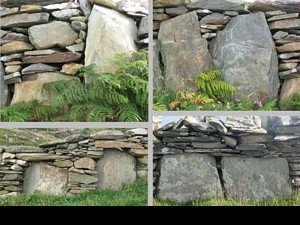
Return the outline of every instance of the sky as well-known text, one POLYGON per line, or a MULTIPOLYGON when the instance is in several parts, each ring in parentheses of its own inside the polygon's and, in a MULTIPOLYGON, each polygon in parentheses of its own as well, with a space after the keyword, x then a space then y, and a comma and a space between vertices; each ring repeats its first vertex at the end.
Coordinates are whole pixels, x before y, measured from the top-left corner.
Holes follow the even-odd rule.
MULTIPOLYGON (((163 116, 162 122, 162 126, 163 126, 169 123, 174 121, 176 122, 180 119, 184 117, 182 116, 163 116)), ((228 117, 225 116, 221 116, 219 117, 222 121, 226 122, 226 118, 228 117)))

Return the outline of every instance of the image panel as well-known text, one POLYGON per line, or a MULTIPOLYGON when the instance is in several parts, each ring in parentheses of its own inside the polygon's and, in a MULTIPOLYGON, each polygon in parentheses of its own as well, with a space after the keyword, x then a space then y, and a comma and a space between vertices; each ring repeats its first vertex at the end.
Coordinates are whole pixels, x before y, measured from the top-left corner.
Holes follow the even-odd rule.
POLYGON ((242 1, 220 0, 175 1, 154 0, 153 4, 154 64, 154 111, 250 111, 254 110, 265 111, 298 111, 300 104, 300 91, 299 87, 300 81, 300 61, 299 22, 300 2, 291 0, 263 1, 246 0, 242 1))
POLYGON ((147 206, 148 196, 147 176, 148 172, 148 131, 142 128, 134 129, 52 129, 0 129, 0 206, 16 206, 20 205, 27 206, 66 206, 147 206))
POLYGON ((164 116, 155 118, 154 131, 153 167, 154 205, 161 206, 187 205, 196 206, 242 206, 246 205, 265 206, 300 206, 300 201, 299 191, 300 183, 300 117, 276 116, 265 117, 255 116, 222 116, 218 117, 208 116, 192 116, 180 117, 164 116))
POLYGON ((1 2, 1 44, 0 73, 1 93, 0 116, 2 122, 148 122, 148 0, 135 1, 129 0, 116 1, 84 0, 7 0, 1 2))

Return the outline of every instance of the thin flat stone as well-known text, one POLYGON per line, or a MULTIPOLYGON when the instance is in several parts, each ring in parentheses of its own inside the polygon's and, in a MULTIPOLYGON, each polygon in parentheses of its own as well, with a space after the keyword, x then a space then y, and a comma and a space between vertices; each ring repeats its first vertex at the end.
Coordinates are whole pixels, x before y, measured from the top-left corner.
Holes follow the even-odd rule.
POLYGON ((296 52, 294 53, 287 53, 278 55, 278 58, 281 59, 288 59, 298 57, 300 56, 300 52, 296 52))
POLYGON ((6 55, 1 57, 0 60, 3 62, 7 62, 14 61, 20 59, 24 58, 23 57, 23 54, 13 54, 11 55, 6 55))
POLYGON ((288 36, 289 33, 288 32, 280 31, 279 31, 277 32, 273 35, 273 37, 276 41, 277 40, 281 39, 287 36, 288 36))
POLYGON ((10 54, 19 53, 34 49, 34 46, 26 42, 20 41, 13 41, 3 45, 1 49, 1 53, 4 54, 10 54))
POLYGON ((10 15, 5 17, 1 19, 1 27, 5 28, 16 27, 29 27, 34 25, 48 23, 49 19, 49 14, 47 13, 36 13, 32 14, 24 13, 25 14, 20 14, 10 15))
POLYGON ((4 17, 9 15, 18 13, 19 12, 19 8, 18 7, 14 7, 12 8, 5 8, 5 9, 0 11, 0 17, 4 17))
POLYGON ((78 53, 64 52, 66 53, 55 53, 50 55, 38 56, 26 56, 23 58, 23 62, 26 63, 60 63, 71 62, 79 60, 82 56, 82 54, 78 53))
POLYGON ((22 70, 22 74, 30 74, 44 72, 49 72, 58 71, 58 68, 53 66, 48 65, 40 63, 38 64, 33 64, 27 67, 22 70))
POLYGON ((274 10, 276 11, 271 11, 265 12, 266 17, 271 17, 275 16, 284 15, 287 13, 280 10, 274 10))
POLYGON ((296 18, 299 16, 299 13, 290 13, 292 14, 287 14, 274 16, 268 19, 267 21, 269 22, 274 21, 287 19, 296 18))
POLYGON ((61 10, 66 9, 79 8, 79 5, 77 3, 69 2, 69 3, 53 4, 48 5, 44 6, 43 5, 43 9, 47 11, 47 10, 51 11, 56 10, 61 10))
POLYGON ((49 55, 59 52, 59 51, 51 49, 46 49, 44 50, 27 51, 23 53, 25 54, 23 55, 28 56, 32 56, 45 55, 49 55))
POLYGON ((51 13, 53 17, 54 17, 59 20, 68 20, 72 17, 75 16, 79 16, 81 13, 82 12, 77 9, 63 9, 65 10, 54 11, 51 13))
POLYGON ((74 53, 75 52, 83 52, 85 47, 85 43, 83 42, 81 43, 69 46, 66 47, 67 51, 68 49, 69 51, 74 53))
POLYGON ((27 13, 34 13, 41 12, 43 8, 41 7, 43 6, 37 5, 22 5, 20 8, 20 12, 27 13))
POLYGON ((17 72, 12 74, 6 75, 4 77, 4 81, 5 81, 16 78, 20 78, 21 76, 20 72, 17 72))

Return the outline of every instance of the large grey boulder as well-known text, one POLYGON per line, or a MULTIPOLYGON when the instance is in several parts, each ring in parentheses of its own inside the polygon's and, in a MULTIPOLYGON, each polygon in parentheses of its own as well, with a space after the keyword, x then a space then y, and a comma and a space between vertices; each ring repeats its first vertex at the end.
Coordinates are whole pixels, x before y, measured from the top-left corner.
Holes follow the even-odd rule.
POLYGON ((201 37, 200 26, 196 12, 194 11, 163 22, 161 24, 158 38, 160 42, 162 59, 164 66, 164 79, 165 89, 172 91, 195 91, 196 89, 194 82, 194 78, 206 69, 210 69, 212 65, 211 57, 207 47, 207 41, 201 37))
POLYGON ((64 169, 59 168, 43 163, 31 163, 31 166, 26 169, 24 178, 23 191, 26 194, 31 194, 36 191, 40 191, 49 194, 59 195, 64 193, 66 191, 66 187, 68 182, 68 171, 64 169))
POLYGON ((39 25, 33 26, 28 29, 29 38, 32 44, 38 49, 45 49, 50 48, 55 46, 66 47, 66 46, 74 44, 76 39, 78 38, 78 33, 75 32, 71 27, 69 23, 60 21, 56 21, 43 25, 39 25))
POLYGON ((264 102, 277 99, 279 86, 278 69, 278 63, 277 54, 274 42, 265 17, 264 13, 254 13, 256 14, 241 15, 234 18, 228 23, 224 30, 219 32, 216 38, 212 43, 210 50, 212 55, 215 68, 222 70, 225 81, 226 81, 237 88, 237 91, 234 97, 237 99, 246 99, 250 97, 251 99, 264 102))
POLYGON ((101 189, 121 189, 124 184, 130 184, 135 181, 137 176, 136 171, 136 161, 134 157, 126 153, 123 153, 117 150, 106 150, 103 157, 98 161, 97 165, 98 179, 99 177, 98 187, 101 189))
POLYGON ((219 178, 215 160, 213 157, 207 155, 195 154, 179 154, 177 155, 169 155, 163 157, 160 163, 160 175, 157 192, 158 198, 164 200, 169 200, 179 202, 186 202, 194 200, 211 198, 216 197, 223 197, 221 185, 219 178))
POLYGON ((86 43, 85 58, 85 65, 95 64, 99 72, 108 73, 113 73, 116 71, 116 67, 112 61, 117 54, 121 54, 126 52, 135 51, 138 49, 134 41, 137 39, 137 28, 133 19, 127 17, 120 13, 110 9, 105 8, 100 6, 94 5, 92 12, 89 18, 88 28, 88 34, 86 43))
POLYGON ((261 200, 279 197, 286 197, 291 196, 292 192, 289 174, 289 166, 287 160, 283 158, 272 159, 244 158, 231 157, 233 158, 223 158, 221 164, 222 164, 223 178, 225 190, 228 198, 248 200, 261 200))

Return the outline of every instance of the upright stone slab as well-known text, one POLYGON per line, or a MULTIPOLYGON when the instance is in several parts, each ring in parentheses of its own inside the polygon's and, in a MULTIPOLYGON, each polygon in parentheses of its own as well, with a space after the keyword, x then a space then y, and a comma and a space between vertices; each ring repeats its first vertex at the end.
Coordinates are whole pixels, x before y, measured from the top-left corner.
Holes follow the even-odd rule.
POLYGON ((68 170, 59 168, 43 163, 32 163, 31 166, 26 169, 25 174, 23 188, 23 194, 31 194, 36 191, 40 191, 49 194, 59 195, 65 192, 68 181, 68 170))
POLYGON ((86 43, 85 58, 85 65, 95 64, 99 72, 115 73, 116 67, 112 61, 117 54, 121 54, 126 52, 135 51, 138 49, 134 41, 137 39, 137 28, 133 19, 127 17, 120 13, 110 9, 105 8, 100 6, 94 5, 92 12, 89 18, 88 29, 88 34, 86 43))
POLYGON ((280 197, 286 197, 291 196, 292 192, 289 174, 289 166, 287 160, 283 158, 271 159, 245 158, 232 157, 230 158, 224 157, 222 161, 223 180, 228 199, 229 198, 248 200, 262 200, 280 197))
POLYGON ((2 62, 0 62, 0 91, 1 89, 0 94, 0 109, 8 105, 8 100, 9 96, 8 87, 4 82, 4 78, 5 74, 4 69, 2 62))
POLYGON ((164 156, 160 163, 160 176, 157 193, 159 199, 176 201, 177 202, 186 202, 194 200, 211 198, 216 197, 223 197, 221 185, 219 178, 215 160, 213 157, 207 155, 195 154, 180 154, 172 156, 173 155, 164 156))
POLYGON ((121 189, 124 184, 130 184, 134 182, 137 176, 136 171, 136 162, 135 158, 128 154, 121 152, 117 150, 106 150, 103 157, 98 161, 97 165, 98 179, 99 177, 98 187, 101 189, 121 189))
POLYGON ((194 82, 194 78, 206 69, 210 69, 212 65, 211 57, 207 47, 207 41, 201 38, 200 26, 196 12, 194 11, 163 22, 161 24, 158 38, 161 45, 161 52, 164 68, 165 89, 172 91, 195 91, 196 89, 194 82))
POLYGON ((289 79, 285 80, 283 85, 281 89, 280 100, 280 106, 283 107, 284 110, 286 102, 286 101, 290 99, 295 95, 300 95, 300 78, 291 78, 293 79, 289 79))
POLYGON ((212 55, 215 68, 222 70, 225 81, 226 81, 237 88, 235 96, 236 99, 246 99, 250 97, 252 100, 266 102, 272 100, 277 99, 279 87, 278 68, 278 60, 275 45, 265 17, 264 13, 254 13, 256 14, 241 15, 234 18, 229 22, 223 31, 218 32, 216 39, 212 42, 210 50, 212 55))

